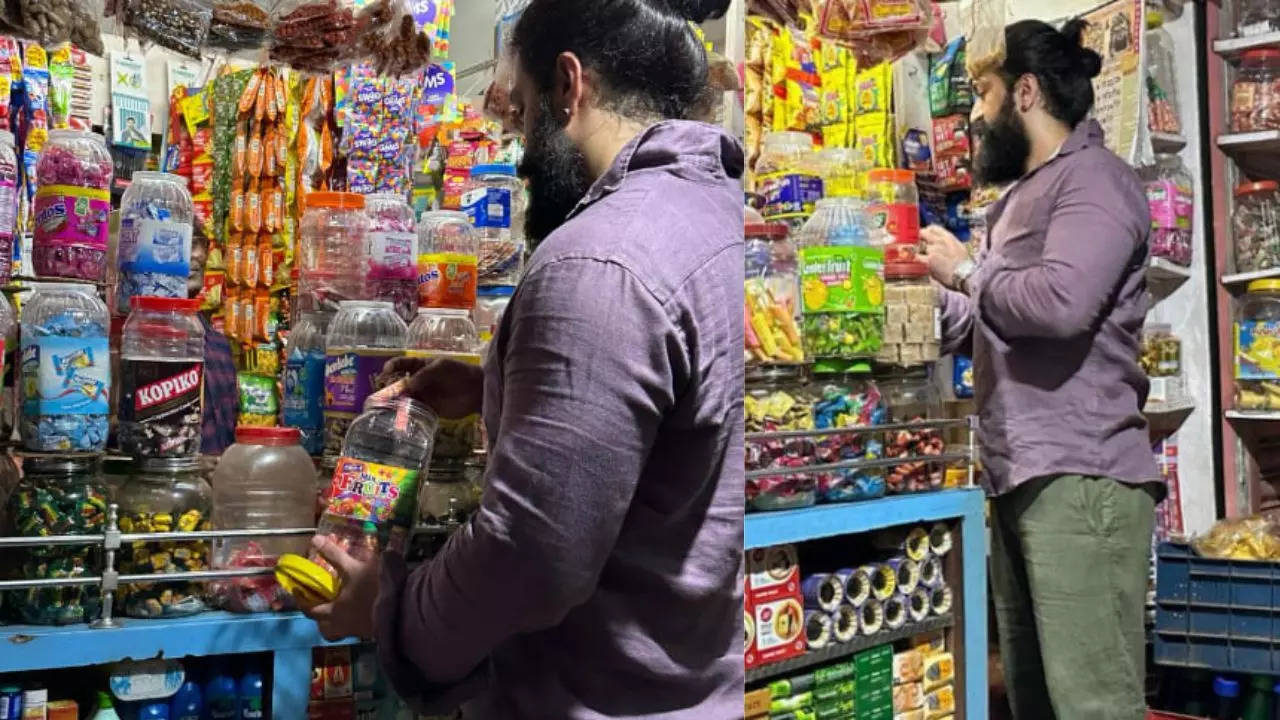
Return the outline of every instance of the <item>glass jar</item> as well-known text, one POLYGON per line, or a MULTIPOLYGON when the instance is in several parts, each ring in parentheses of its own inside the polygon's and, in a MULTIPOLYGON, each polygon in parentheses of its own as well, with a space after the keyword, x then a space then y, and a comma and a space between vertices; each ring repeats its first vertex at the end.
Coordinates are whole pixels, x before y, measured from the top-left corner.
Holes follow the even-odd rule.
POLYGON ((1234 189, 1235 205, 1232 216, 1235 272, 1241 273, 1262 271, 1280 267, 1280 185, 1275 180, 1240 184, 1234 189))
POLYGON ((1146 68, 1148 107, 1148 128, 1153 132, 1175 134, 1182 133, 1177 92, 1174 44, 1169 34, 1163 27, 1163 12, 1158 9, 1149 8, 1147 12, 1146 55, 1146 68))
POLYGON ((1280 411, 1280 340, 1280 279, 1262 279, 1249 283, 1246 294, 1239 302, 1235 326, 1235 356, 1234 365, 1235 387, 1235 409, 1244 412, 1265 412, 1280 411))
MULTIPOLYGON (((100 535, 106 530, 107 494, 99 473, 98 458, 86 455, 65 455, 56 457, 27 456, 23 462, 23 477, 6 504, 7 522, 18 537, 37 537, 60 535, 100 535)), ((100 607, 98 584, 18 590, 8 592, 5 604, 24 622, 43 625, 57 625, 87 622, 97 617, 100 607)), ((95 545, 83 546, 43 545, 6 551, 13 559, 11 579, 36 579, 96 575, 101 567, 101 548, 95 545)))
POLYGON ((119 444, 124 453, 137 459, 196 456, 200 451, 203 403, 204 327, 196 316, 200 300, 136 296, 131 301, 132 309, 122 332, 119 420, 119 444))
POLYGON ((290 332, 287 343, 287 356, 283 384, 282 408, 284 425, 300 430, 302 447, 313 456, 322 454, 325 442, 324 424, 326 333, 332 316, 328 313, 308 311, 302 313, 299 322, 290 332))
POLYGON ((476 165, 472 168, 469 188, 463 197, 463 210, 469 217, 479 236, 478 285, 516 285, 523 271, 525 246, 524 239, 525 205, 523 184, 517 176, 514 165, 476 165))
POLYGON ((36 167, 38 187, 31 214, 33 225, 32 262, 37 276, 49 278, 67 278, 98 282, 105 281, 113 162, 102 135, 80 130, 51 130, 36 167))
MULTIPOLYGON (((175 533, 205 531, 209 530, 213 504, 213 491, 202 475, 198 458, 142 459, 137 471, 122 489, 119 500, 119 529, 126 534, 175 533)), ((204 541, 168 541, 153 542, 136 541, 127 545, 118 558, 121 574, 149 574, 207 570, 209 566, 209 544, 204 541)), ((206 611, 203 583, 164 582, 160 583, 137 583, 121 587, 125 614, 137 618, 179 617, 206 611)))
POLYGON ((909 264, 885 265, 885 309, 884 342, 876 360, 885 365, 906 368, 917 368, 938 361, 940 354, 940 328, 938 316, 939 299, 936 288, 927 275, 917 274, 913 265, 909 264))
POLYGON ((820 150, 817 162, 820 167, 825 197, 862 197, 862 179, 867 169, 864 164, 862 154, 854 148, 831 147, 820 150))
POLYGON ((344 301, 330 324, 326 338, 325 387, 325 451, 330 454, 338 452, 351 421, 363 410, 365 402, 374 389, 372 384, 390 358, 405 354, 407 326, 390 303, 373 301, 344 301))
MULTIPOLYGON (((236 429, 235 442, 222 456, 214 473, 213 488, 214 526, 220 529, 273 529, 314 527, 315 465, 300 443, 302 435, 296 428, 241 427, 236 429)), ((274 567, 277 559, 283 553, 305 553, 309 545, 307 537, 250 538, 216 540, 213 553, 213 566, 217 569, 274 567)), ((259 612, 288 609, 292 606, 290 597, 270 575, 238 579, 210 586, 219 606, 235 612, 259 612)))
POLYGON ((0 130, 0 285, 9 284, 13 273, 14 245, 17 236, 18 186, 18 163, 13 133, 6 130, 0 130))
POLYGON ((190 272, 194 209, 191 195, 182 176, 167 173, 142 171, 134 173, 121 201, 116 259, 119 271, 116 310, 120 314, 129 313, 131 297, 150 296, 185 299, 188 295, 187 283, 190 272))
POLYGON ((814 213, 795 237, 800 250, 800 286, 802 306, 802 332, 805 354, 821 371, 840 372, 849 361, 875 357, 882 347, 884 315, 883 250, 871 245, 865 203, 855 198, 826 198, 818 202, 814 213))
MULTIPOLYGON (((805 391, 805 396, 812 399, 812 410, 815 429, 865 428, 885 424, 889 416, 887 404, 875 382, 864 373, 846 373, 841 375, 822 375, 814 377, 805 391)), ((861 468, 825 472, 816 476, 818 500, 822 502, 848 502, 882 497, 886 491, 884 468, 861 468)), ((861 460, 875 460, 883 456, 884 445, 879 432, 824 435, 814 440, 814 463, 830 464, 861 460)))
POLYGON ((762 215, 767 220, 787 223, 794 230, 815 210, 815 205, 824 195, 819 159, 814 150, 812 136, 804 132, 786 131, 765 133, 755 168, 756 178, 756 192, 763 196, 762 215))
POLYGON ((1160 153, 1155 156, 1155 164, 1140 171, 1145 187, 1152 223, 1152 232, 1150 238, 1150 250, 1152 257, 1159 257, 1184 266, 1190 266, 1192 259, 1192 229, 1194 196, 1193 179, 1177 155, 1160 153))
POLYGON ((465 523, 479 506, 479 489, 469 481, 463 461, 433 462, 432 469, 419 489, 418 506, 418 521, 424 524, 449 526, 465 523))
POLYGON ((299 273, 297 307, 299 311, 336 311, 340 301, 365 299, 366 235, 370 223, 364 212, 366 198, 358 193, 326 192, 308 192, 304 198, 304 208, 298 229, 298 248, 297 261, 299 273))
POLYGON ((869 171, 867 193, 869 221, 872 232, 871 245, 884 248, 886 264, 910 266, 918 274, 926 274, 928 270, 927 264, 919 260, 916 254, 919 243, 919 199, 915 181, 915 174, 911 170, 879 168, 869 171))
MULTIPOLYGON (((760 370, 748 377, 745 398, 746 430, 747 434, 814 429, 813 399, 807 395, 804 380, 798 368, 777 367, 760 370)), ((777 475, 749 477, 746 486, 746 506, 752 510, 777 510, 813 505, 817 499, 817 475, 781 472, 777 475)), ((812 438, 785 438, 748 439, 745 444, 747 471, 795 468, 813 464, 816 451, 812 438)))
POLYGON ((426 308, 449 308, 469 310, 476 305, 477 287, 477 266, 480 249, 479 236, 465 213, 454 211, 425 212, 421 217, 418 232, 419 254, 417 259, 418 273, 418 306, 426 308))
POLYGON ((21 336, 21 413, 20 434, 27 450, 49 452, 72 451, 102 451, 106 446, 109 424, 111 378, 107 308, 90 284, 50 284, 38 285, 23 310, 21 336))
POLYGON ((514 286, 492 286, 478 289, 475 307, 472 314, 481 346, 480 353, 484 352, 495 335, 504 313, 509 304, 514 293, 514 286))
POLYGON ((1139 363, 1149 380, 1148 403, 1168 403, 1182 398, 1185 394, 1182 385, 1181 350, 1181 342, 1168 324, 1153 324, 1145 325, 1142 332, 1139 363))
MULTIPOLYGON (((477 366, 482 362, 478 351, 479 341, 475 326, 468 311, 456 309, 422 309, 409 329, 406 355, 411 357, 434 358, 446 358, 477 366)), ((435 441, 435 458, 467 458, 480 443, 478 414, 461 418, 440 418, 435 441)))
POLYGON ((746 338, 745 360, 748 365, 797 364, 804 362, 803 342, 798 324, 799 304, 798 260, 795 246, 788 241, 788 227, 782 223, 744 225, 745 244, 744 253, 745 262, 746 338))
MULTIPOLYGON (((886 479, 888 492, 892 494, 917 492, 940 489, 944 486, 945 468, 942 463, 926 462, 922 458, 943 454, 945 444, 942 435, 937 428, 912 428, 890 432, 886 439, 885 452, 887 457, 907 457, 916 459, 890 468, 886 479)), ((910 372, 881 382, 880 387, 886 397, 892 422, 903 424, 944 418, 940 394, 925 372, 910 372)))
POLYGON ((1231 89, 1230 132, 1247 132, 1280 128, 1280 95, 1275 88, 1280 76, 1280 48, 1256 48, 1245 51, 1241 57, 1240 68, 1231 89))
POLYGON ((380 193, 365 196, 365 212, 370 222, 366 248, 367 265, 365 298, 392 303, 397 312, 406 323, 410 322, 418 305, 417 230, 413 213, 403 196, 392 193, 380 193))
POLYGON ((316 464, 315 492, 316 502, 316 508, 313 524, 317 524, 327 507, 328 501, 328 495, 338 458, 332 455, 320 458, 316 464))
POLYGON ((1280 28, 1280 7, 1269 0, 1238 0, 1237 7, 1236 36, 1241 37, 1251 37, 1271 32, 1280 28))

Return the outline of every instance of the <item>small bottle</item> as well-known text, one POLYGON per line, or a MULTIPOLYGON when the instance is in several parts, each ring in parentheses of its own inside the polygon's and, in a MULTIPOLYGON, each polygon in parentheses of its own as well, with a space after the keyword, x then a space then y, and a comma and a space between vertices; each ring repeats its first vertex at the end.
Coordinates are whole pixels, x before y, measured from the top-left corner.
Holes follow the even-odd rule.
POLYGON ((263 679, 260 673, 253 671, 249 671, 240 679, 238 695, 238 720, 260 720, 264 717, 263 708, 263 679))
POLYGON ((191 680, 187 680, 173 697, 170 706, 170 720, 201 720, 203 710, 202 693, 198 684, 191 680))
POLYGON ((93 716, 92 720, 119 720, 119 717, 114 708, 112 703, 110 694, 104 691, 98 691, 98 710, 93 716))
POLYGON ((1217 720, 1240 720, 1240 687, 1238 682, 1225 677, 1218 676, 1213 680, 1213 692, 1216 699, 1216 713, 1213 717, 1217 720))
POLYGON ((168 704, 164 702, 154 702, 143 705, 138 714, 139 720, 169 720, 170 717, 168 704))
POLYGON ((237 716, 237 689, 235 680, 226 673, 225 669, 219 667, 206 684, 204 692, 205 708, 204 720, 234 720, 237 716))

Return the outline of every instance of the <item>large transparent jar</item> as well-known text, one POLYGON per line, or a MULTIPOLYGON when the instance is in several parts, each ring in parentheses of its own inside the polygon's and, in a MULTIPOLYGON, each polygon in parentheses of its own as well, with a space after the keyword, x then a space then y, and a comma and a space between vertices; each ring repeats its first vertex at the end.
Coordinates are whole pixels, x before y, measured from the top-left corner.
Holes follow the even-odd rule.
POLYGON ((1235 326, 1235 358, 1234 365, 1235 387, 1235 409, 1244 412, 1280 412, 1280 340, 1280 280, 1264 279, 1251 282, 1244 297, 1239 301, 1235 326))
POLYGON ((916 267, 910 264, 885 265, 885 311, 884 342, 876 360, 882 364, 904 368, 918 368, 937 361, 940 355, 940 341, 937 317, 939 301, 937 291, 927 274, 918 274, 916 267))
POLYGON ((1232 218, 1235 271, 1241 273, 1262 271, 1280 267, 1280 185, 1275 180, 1240 184, 1234 191, 1235 203, 1232 218))
POLYGON ((812 136, 805 132, 785 131, 767 133, 763 138, 761 151, 756 163, 756 192, 764 198, 761 212, 766 220, 784 222, 795 229, 814 211, 816 202, 823 197, 824 192, 820 161, 814 150, 812 136))
POLYGON ((301 313, 299 321, 289 334, 283 386, 282 404, 284 425, 298 429, 301 434, 301 446, 311 455, 321 455, 324 449, 325 355, 327 329, 332 317, 329 313, 309 311, 301 313))
POLYGON ((372 383, 390 359, 405 354, 407 326, 390 303, 374 301, 344 301, 329 326, 325 344, 325 453, 337 453, 352 421, 362 411, 365 402, 374 390, 372 383))
MULTIPOLYGON (((913 371, 880 381, 880 387, 887 401, 892 422, 899 424, 915 424, 944 417, 940 394, 927 373, 922 371, 913 371)), ((929 462, 916 459, 889 469, 886 479, 888 492, 892 494, 918 492, 939 489, 944 486, 945 467, 940 463, 929 462)), ((900 457, 921 458, 943 454, 945 444, 941 432, 934 428, 912 427, 887 433, 885 455, 892 458, 900 457)))
POLYGON ((98 282, 105 281, 113 162, 102 135, 85 131, 60 129, 51 131, 36 167, 37 190, 31 214, 33 225, 32 262, 37 276, 49 278, 67 278, 98 282))
POLYGON ((21 405, 20 434, 27 450, 51 452, 74 451, 102 451, 106 445, 109 422, 109 400, 112 380, 108 336, 109 311, 90 284, 45 284, 37 286, 22 312, 20 385, 21 405))
POLYGON ((1271 32, 1280 28, 1280 7, 1270 0, 1238 0, 1236 7, 1236 33, 1238 37, 1251 37, 1271 32))
POLYGON ((863 191, 862 184, 867 168, 864 163, 862 153, 853 148, 828 147, 819 152, 817 160, 823 182, 824 197, 861 197, 863 191))
POLYGON ((411 321, 418 305, 417 230, 413 213, 403 196, 392 193, 371 194, 365 197, 365 211, 370 223, 367 241, 366 297, 375 300, 391 302, 406 323, 411 321))
POLYGON ((481 345, 480 352, 484 352, 493 338, 514 293, 514 286, 493 286, 478 289, 476 303, 472 315, 481 345))
MULTIPOLYGON (((214 526, 219 529, 275 529, 312 527, 315 522, 314 508, 317 496, 314 465, 306 450, 300 445, 301 435, 296 428, 242 427, 236 429, 235 442, 221 457, 213 476, 214 526)), ((230 539, 215 541, 212 565, 217 569, 274 567, 279 556, 284 553, 304 554, 309 544, 308 537, 280 537, 276 538, 230 539)), ((257 576, 219 583, 211 587, 218 606, 236 612, 261 612, 291 608, 291 598, 271 576, 257 576)))
MULTIPOLYGON (((184 533, 209 530, 213 505, 212 489, 202 476, 199 458, 142 459, 137 471, 124 486, 118 499, 120 531, 125 534, 184 533)), ((204 571, 209 569, 209 542, 196 540, 184 541, 167 540, 155 542, 133 541, 118 554, 117 560, 121 574, 142 574, 204 571)), ((185 616, 207 610, 203 583, 166 582, 162 583, 137 583, 121 586, 125 613, 131 617, 148 618, 185 616)))
POLYGON ((137 296, 132 299, 133 309, 124 326, 122 335, 118 438, 121 450, 135 459, 196 456, 200 451, 203 403, 204 329, 197 315, 200 300, 137 296))
POLYGON ((19 173, 14 134, 6 130, 0 130, 0 285, 9 283, 13 273, 14 245, 17 234, 18 188, 19 173))
POLYGON ((872 244, 865 204, 857 198, 841 197, 820 200, 812 216, 794 237, 800 249, 800 288, 802 304, 802 332, 805 354, 821 371, 837 372, 846 369, 849 362, 875 357, 882 345, 884 317, 883 251, 872 244))
POLYGON ((300 311, 319 310, 334 312, 341 301, 365 299, 366 238, 369 222, 364 212, 365 196, 353 193, 320 191, 307 193, 304 197, 304 209, 298 228, 298 248, 297 261, 299 273, 297 306, 300 311))
POLYGON ((454 211, 425 212, 420 218, 418 234, 419 254, 417 260, 418 276, 419 308, 449 308, 469 310, 475 305, 477 292, 477 265, 480 252, 480 241, 478 233, 465 213, 454 211))
POLYGON ((1280 128, 1280 93, 1275 85, 1280 78, 1280 48, 1255 48, 1244 52, 1231 91, 1230 132, 1246 132, 1280 128))
POLYGON ((447 526, 464 523, 479 506, 480 496, 479 489, 469 480, 463 460, 433 462, 431 470, 419 489, 418 508, 418 521, 426 525, 447 526))
POLYGON ((745 443, 747 472, 779 469, 779 474, 748 476, 746 487, 746 504, 750 510, 777 510, 813 505, 817 498, 817 475, 785 471, 815 463, 816 449, 812 439, 779 437, 751 438, 750 434, 814 429, 812 398, 807 394, 804 380, 799 368, 776 367, 757 370, 748 376, 745 397, 746 432, 749 436, 745 443))
MULTIPOLYGON (((455 309, 422 309, 408 331, 407 355, 413 357, 450 359, 473 365, 480 365, 479 340, 474 323, 467 311, 455 309)), ((479 416, 474 415, 459 419, 441 418, 435 440, 435 458, 466 458, 479 446, 479 416)))
POLYGON ((1147 403, 1168 403, 1182 399, 1185 395, 1182 378, 1181 349, 1181 341, 1168 324, 1151 323, 1144 326, 1142 332, 1139 359, 1139 364, 1148 377, 1150 385, 1147 398, 1147 403))
POLYGON ((794 245, 788 241, 788 228, 784 223, 746 224, 744 228, 746 350, 745 359, 747 364, 798 364, 804 362, 804 348, 798 321, 800 308, 799 297, 798 258, 794 245))
POLYGON ((1181 134, 1181 126, 1177 93, 1174 46, 1170 34, 1162 27, 1163 11, 1149 7, 1147 11, 1146 56, 1146 73, 1148 108, 1148 125, 1151 132, 1181 134))
POLYGON ((0 391, 0 437, 7 439, 11 438, 15 425, 15 415, 17 411, 15 400, 16 396, 15 379, 17 368, 14 364, 18 356, 18 323, 12 306, 4 295, 0 292, 0 338, 3 342, 0 346, 0 377, 3 381, 0 391))
POLYGON ((134 173, 121 201, 119 238, 116 255, 119 272, 117 291, 116 312, 123 314, 130 312, 130 298, 136 296, 152 296, 170 298, 187 298, 187 283, 191 265, 191 250, 194 215, 192 197, 182 176, 166 173, 141 171, 134 173))
MULTIPOLYGON (((804 396, 810 399, 815 430, 874 427, 886 423, 889 417, 888 405, 876 383, 864 371, 839 374, 814 376, 804 391, 804 396)), ((884 467, 845 469, 816 475, 818 500, 822 502, 845 502, 872 499, 883 496, 886 491, 884 467)), ((815 463, 824 465, 862 460, 875 460, 883 457, 884 443, 880 432, 821 435, 813 441, 815 463)))
POLYGON ((1144 181, 1152 224, 1150 239, 1150 250, 1152 257, 1162 258, 1184 266, 1190 266, 1192 259, 1192 227, 1194 204, 1193 179, 1177 155, 1164 153, 1155 155, 1155 165, 1141 169, 1140 174, 1144 181))
MULTIPOLYGON (((108 497, 99 472, 98 458, 86 455, 65 455, 58 457, 25 457, 23 464, 23 478, 9 497, 6 507, 6 522, 14 536, 39 537, 61 535, 101 535, 105 529, 108 497)), ((4 604, 9 611, 23 622, 45 625, 56 625, 87 622, 97 617, 100 607, 98 584, 8 591, 4 604)), ((9 579, 64 578, 98 574, 101 568, 101 546, 73 546, 42 545, 5 551, 9 579)))
POLYGON ((926 273, 929 267, 916 256, 919 243, 919 199, 913 171, 902 169, 880 169, 871 170, 868 174, 867 200, 873 244, 884 248, 886 264, 911 265, 919 275, 926 273))
POLYGON ((480 241, 480 255, 478 263, 478 285, 516 285, 523 271, 525 247, 524 239, 525 203, 523 184, 516 175, 515 167, 510 165, 478 165, 472 168, 469 188, 463 197, 463 209, 478 232, 480 241))

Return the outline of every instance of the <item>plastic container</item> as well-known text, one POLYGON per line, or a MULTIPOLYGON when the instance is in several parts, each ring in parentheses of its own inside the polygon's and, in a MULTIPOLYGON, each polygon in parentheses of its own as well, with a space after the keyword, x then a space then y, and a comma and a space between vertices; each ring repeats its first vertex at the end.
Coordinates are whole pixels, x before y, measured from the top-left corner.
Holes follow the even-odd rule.
POLYGON ((514 166, 489 164, 472 167, 469 190, 463 195, 462 206, 479 235, 478 285, 516 285, 523 274, 525 246, 524 239, 525 207, 524 186, 518 177, 514 166))
POLYGON ((33 451, 100 451, 105 448, 109 426, 109 400, 112 381, 108 337, 108 311, 89 284, 50 284, 37 285, 22 313, 20 385, 21 405, 20 433, 25 447, 33 451))
POLYGON ((745 245, 745 313, 746 337, 745 362, 749 365, 779 365, 804 363, 804 346, 800 332, 799 263, 796 248, 788 239, 788 227, 783 223, 760 223, 744 225, 745 245))
POLYGON ((1280 77, 1280 48, 1256 48, 1245 51, 1241 56, 1240 67, 1231 89, 1230 132, 1247 132, 1280 128, 1280 93, 1275 86, 1280 77))
POLYGON ((514 286, 491 286, 478 289, 476 303, 472 315, 481 346, 481 352, 485 351, 495 335, 504 313, 514 293, 514 286))
POLYGON ((203 405, 204 329, 197 316, 200 300, 137 296, 132 299, 132 310, 124 326, 122 335, 119 419, 119 445, 125 454, 138 459, 168 457, 193 457, 199 454, 203 405))
POLYGON ((464 523, 479 506, 480 496, 479 488, 470 481, 461 461, 435 462, 419 490, 418 521, 430 525, 455 525, 464 523))
POLYGON ((289 334, 282 396, 283 424, 300 430, 302 447, 311 455, 321 455, 324 449, 325 354, 327 329, 332 317, 329 313, 309 311, 300 314, 300 319, 289 334))
MULTIPOLYGON (((888 405, 891 419, 893 423, 913 423, 944 418, 940 394, 926 372, 912 372, 879 382, 888 405)), ((886 479, 888 492, 892 494, 920 492, 941 489, 945 482, 945 468, 942 463, 914 460, 889 469, 886 479)), ((944 440, 939 430, 931 428, 918 428, 891 432, 886 439, 885 456, 921 458, 943 454, 945 447, 944 440)))
POLYGON ((1216 700, 1214 720, 1240 720, 1241 701, 1240 696, 1240 687, 1238 681, 1219 676, 1214 678, 1213 687, 1213 692, 1216 700))
POLYGON ((928 272, 927 264, 916 257, 919 243, 919 199, 915 181, 915 174, 911 170, 879 168, 869 171, 867 192, 868 210, 872 232, 872 244, 884 248, 886 265, 902 265, 902 271, 922 275, 928 272))
MULTIPOLYGON (((56 457, 28 456, 24 461, 24 476, 6 503, 6 522, 15 535, 25 537, 56 535, 100 535, 105 529, 108 498, 96 457, 83 455, 56 457)), ((100 598, 97 584, 8 591, 4 606, 24 622, 43 625, 57 625, 88 622, 96 618, 100 608, 100 598)), ((99 546, 59 546, 50 545, 13 549, 4 554, 12 558, 11 579, 36 579, 58 577, 73 577, 96 574, 100 566, 101 554, 99 546)))
POLYGON ((478 262, 480 251, 479 234, 465 213, 454 211, 423 212, 419 222, 417 267, 418 273, 418 306, 424 308, 448 308, 468 310, 476 306, 478 262))
MULTIPOLYGON (((814 377, 805 389, 804 396, 810 400, 815 429, 861 428, 881 425, 888 421, 889 411, 886 401, 874 380, 864 373, 846 373, 841 375, 814 377)), ((862 468, 823 473, 816 476, 818 501, 828 503, 866 500, 881 497, 886 493, 885 468, 862 468)), ((884 445, 881 432, 824 435, 813 441, 813 464, 831 464, 859 460, 874 460, 883 457, 884 445)))
MULTIPOLYGON (((748 478, 746 485, 747 508, 753 510, 776 510, 810 506, 817 502, 817 476, 812 474, 787 473, 784 469, 813 464, 816 452, 813 440, 806 438, 771 438, 767 439, 746 439, 746 468, 747 472, 776 469, 783 470, 779 474, 748 478)), ((813 429, 812 400, 807 396, 804 379, 797 368, 776 367, 760 370, 748 378, 745 397, 746 429, 747 434, 813 429)))
POLYGON ((299 276, 297 307, 299 311, 336 311, 341 301, 366 299, 365 278, 368 219, 364 212, 365 196, 353 193, 323 191, 306 193, 303 212, 298 229, 298 262, 299 276))
POLYGON ((243 675, 238 684, 237 700, 239 720, 261 720, 264 716, 264 681, 261 673, 255 670, 250 670, 243 675))
MULTIPOLYGON (((479 351, 479 338, 468 311, 453 309, 422 309, 408 331, 407 355, 411 357, 446 358, 478 366, 481 362, 479 351)), ((469 456, 480 443, 478 415, 474 415, 459 419, 440 418, 435 443, 435 458, 461 458, 469 456)))
MULTIPOLYGON (((236 442, 221 456, 213 477, 214 526, 220 529, 273 529, 313 527, 315 520, 314 508, 316 501, 315 469, 311 458, 300 444, 301 435, 296 428, 243 427, 236 428, 236 442)), ((305 553, 309 544, 307 537, 283 537, 279 538, 231 539, 216 541, 213 552, 213 566, 218 569, 274 567, 279 555, 286 553, 305 553)), ((292 605, 290 596, 270 576, 244 578, 211 586, 218 606, 236 612, 260 612, 289 609, 292 605)))
POLYGON ((1235 360, 1234 364, 1235 388, 1235 409, 1239 411, 1280 411, 1280 349, 1277 345, 1277 339, 1280 335, 1280 279, 1251 281, 1244 296, 1239 302, 1235 326, 1235 360))
POLYGON ((217 666, 204 687, 204 702, 206 713, 206 720, 235 720, 237 716, 237 696, 238 692, 236 682, 228 673, 225 667, 217 666))
POLYGON ((113 165, 110 153, 102 136, 88 131, 60 129, 51 131, 36 167, 38 186, 32 210, 33 229, 32 258, 34 270, 39 277, 76 279, 97 282, 105 281, 113 165))
POLYGON ((1271 32, 1280 28, 1280 8, 1269 0, 1239 0, 1236 4, 1236 33, 1238 37, 1251 37, 1271 32))
POLYGON ((1150 386, 1147 399, 1148 403, 1167 403, 1182 400, 1186 395, 1182 377, 1181 354, 1181 341, 1172 331, 1170 325, 1154 323, 1143 327, 1139 360, 1140 365, 1149 378, 1150 386))
POLYGON ((1146 14, 1148 29, 1145 36, 1146 48, 1146 69, 1149 131, 1179 135, 1182 131, 1177 90, 1176 56, 1172 39, 1163 27, 1164 15, 1163 10, 1149 7, 1146 14))
POLYGON ((185 299, 188 294, 187 283, 190 272, 194 209, 186 178, 175 174, 142 171, 134 173, 121 201, 120 210, 120 230, 116 255, 119 272, 117 291, 116 311, 123 315, 131 311, 130 299, 135 296, 150 296, 185 299))
POLYGON ((823 182, 823 193, 825 197, 861 197, 863 192, 862 181, 868 169, 862 155, 857 149, 851 148, 829 147, 820 151, 817 160, 823 182))
POLYGON ((418 245, 417 230, 413 212, 402 195, 391 193, 366 195, 365 211, 370 223, 367 241, 366 297, 375 300, 391 302, 406 324, 411 321, 418 304, 418 272, 417 267, 418 245))
POLYGON ((938 361, 940 354, 940 328, 938 316, 939 301, 937 291, 927 274, 918 274, 914 265, 908 264, 887 265, 885 267, 885 309, 884 342, 876 360, 882 364, 903 368, 919 368, 938 361))
POLYGON ((1280 267, 1280 185, 1274 180, 1240 184, 1234 189, 1235 203, 1232 218, 1235 271, 1239 273, 1262 271, 1280 267))
POLYGON ((197 683, 188 679, 170 701, 170 717, 174 720, 202 720, 203 711, 202 694, 200 687, 197 683))
POLYGON ((813 137, 807 133, 792 131, 768 132, 763 137, 760 154, 756 162, 756 192, 763 197, 761 212, 766 221, 784 222, 793 229, 798 228, 815 210, 816 203, 824 196, 821 161, 813 146, 813 137))
POLYGON ((1157 154, 1155 164, 1141 170, 1140 174, 1145 182, 1145 187, 1152 223, 1152 232, 1150 238, 1151 255, 1188 267, 1192 260, 1192 228, 1194 205, 1193 179, 1176 154, 1157 154))
POLYGON ((0 130, 0 284, 8 284, 12 278, 15 243, 17 235, 18 187, 19 169, 13 133, 6 130, 0 130))
POLYGON ((390 358, 405 354, 407 326, 390 303, 373 301, 344 301, 331 322, 326 336, 325 389, 325 453, 337 454, 351 422, 362 411, 365 402, 373 390, 372 383, 390 358))
MULTIPOLYGON (((159 533, 204 531, 210 529, 213 501, 212 489, 200 474, 201 466, 197 458, 168 458, 141 460, 138 469, 121 491, 119 499, 119 527, 122 533, 159 533)), ((124 613, 132 617, 146 618, 187 616, 207 610, 203 583, 171 583, 158 584, 140 583, 123 587, 124 613)), ((143 574, 206 570, 209 566, 209 543, 202 541, 163 541, 136 545, 116 557, 122 574, 143 574)))

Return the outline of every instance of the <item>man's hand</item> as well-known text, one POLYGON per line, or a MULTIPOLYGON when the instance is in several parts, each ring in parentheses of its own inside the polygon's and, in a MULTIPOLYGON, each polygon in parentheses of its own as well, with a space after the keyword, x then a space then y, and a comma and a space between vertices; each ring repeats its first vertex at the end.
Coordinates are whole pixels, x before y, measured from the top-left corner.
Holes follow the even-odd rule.
POLYGON ((442 419, 461 419, 480 413, 483 401, 483 371, 477 366, 449 359, 432 359, 408 357, 400 357, 389 361, 375 381, 375 387, 386 387, 403 380, 403 384, 398 390, 390 391, 397 395, 402 393, 431 407, 442 419))
POLYGON ((938 282, 946 287, 953 288, 955 270, 963 261, 969 259, 968 249, 951 233, 938 225, 930 225, 919 232, 932 277, 938 282))
POLYGON ((371 638, 374 633, 373 609, 378 595, 380 563, 379 556, 366 561, 355 559, 328 536, 316 536, 312 542, 313 546, 329 563, 338 572, 340 584, 338 595, 332 602, 302 609, 306 615, 316 621, 321 634, 329 642, 348 637, 371 638))

